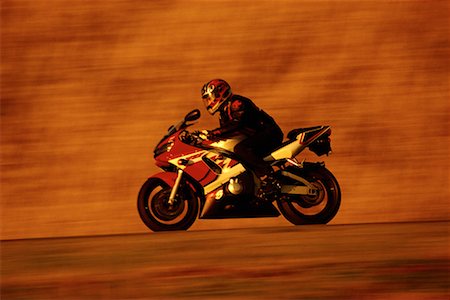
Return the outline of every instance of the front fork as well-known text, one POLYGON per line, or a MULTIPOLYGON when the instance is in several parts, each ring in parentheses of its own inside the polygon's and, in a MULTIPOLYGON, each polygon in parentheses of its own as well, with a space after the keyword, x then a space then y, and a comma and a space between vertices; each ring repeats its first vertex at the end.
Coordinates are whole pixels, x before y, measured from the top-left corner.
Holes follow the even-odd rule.
POLYGON ((183 172, 183 170, 179 169, 178 170, 178 175, 176 179, 173 187, 172 188, 169 198, 168 203, 169 205, 173 205, 174 204, 176 195, 182 178, 183 172))

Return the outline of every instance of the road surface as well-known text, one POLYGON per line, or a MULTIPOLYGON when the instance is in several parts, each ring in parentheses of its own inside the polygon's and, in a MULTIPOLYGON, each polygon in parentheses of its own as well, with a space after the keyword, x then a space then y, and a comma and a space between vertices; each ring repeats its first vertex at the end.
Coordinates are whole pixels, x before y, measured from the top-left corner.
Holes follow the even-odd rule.
POLYGON ((288 226, 272 228, 252 228, 221 230, 195 230, 184 232, 154 233, 129 235, 2 241, 1 299, 350 299, 449 299, 449 222, 431 222, 427 223, 397 223, 352 225, 288 226))

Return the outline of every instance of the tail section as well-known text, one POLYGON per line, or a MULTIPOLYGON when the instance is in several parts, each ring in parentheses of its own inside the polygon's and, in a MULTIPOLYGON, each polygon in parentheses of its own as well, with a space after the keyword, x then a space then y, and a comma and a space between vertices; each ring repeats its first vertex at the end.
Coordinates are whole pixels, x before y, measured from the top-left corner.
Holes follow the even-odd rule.
POLYGON ((329 138, 328 138, 331 133, 331 126, 315 126, 317 127, 303 128, 295 129, 289 132, 287 136, 289 140, 285 142, 268 156, 263 159, 268 162, 278 160, 292 158, 296 156, 301 152, 307 147, 311 147, 309 148, 318 155, 326 154, 331 151, 329 144, 329 138), (328 146, 323 144, 324 140, 320 139, 321 144, 319 152, 315 149, 318 148, 311 145, 322 136, 325 138, 328 143, 328 146))

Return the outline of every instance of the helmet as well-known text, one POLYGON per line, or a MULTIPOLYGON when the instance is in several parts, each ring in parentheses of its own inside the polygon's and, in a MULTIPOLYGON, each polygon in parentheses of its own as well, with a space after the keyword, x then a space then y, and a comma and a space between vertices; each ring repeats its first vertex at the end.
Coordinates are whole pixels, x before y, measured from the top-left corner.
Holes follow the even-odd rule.
POLYGON ((210 114, 214 114, 227 99, 229 99, 232 94, 230 85, 224 80, 220 79, 215 79, 210 81, 204 85, 201 92, 202 94, 202 98, 206 108, 210 114))

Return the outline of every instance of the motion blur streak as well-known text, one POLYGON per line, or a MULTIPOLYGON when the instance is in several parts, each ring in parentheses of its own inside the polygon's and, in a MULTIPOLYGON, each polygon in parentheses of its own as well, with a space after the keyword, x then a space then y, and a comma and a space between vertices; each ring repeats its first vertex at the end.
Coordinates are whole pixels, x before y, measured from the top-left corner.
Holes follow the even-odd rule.
MULTIPOLYGON (((1 77, 1 239, 147 232, 137 215, 135 202, 138 190, 147 177, 156 171, 151 158, 152 148, 170 124, 191 109, 201 106, 199 91, 203 83, 220 76, 230 82, 236 92, 249 97, 275 117, 285 132, 292 128, 324 124, 333 126, 332 144, 334 153, 327 165, 341 183, 343 195, 342 208, 333 223, 382 222, 449 219, 449 5, 447 1, 166 1, 3 0, 1 15, 1 77)), ((282 219, 268 220, 222 221, 199 221, 192 230, 207 228, 286 225, 282 219)), ((197 127, 210 128, 217 125, 217 120, 205 116, 197 127)))
POLYGON ((449 274, 448 231, 449 222, 434 222, 430 223, 411 223, 286 227, 178 232, 85 238, 41 239, 5 242, 2 253, 5 258, 2 262, 2 299, 179 299, 337 299, 353 300, 367 299, 432 300, 449 298, 449 274))

